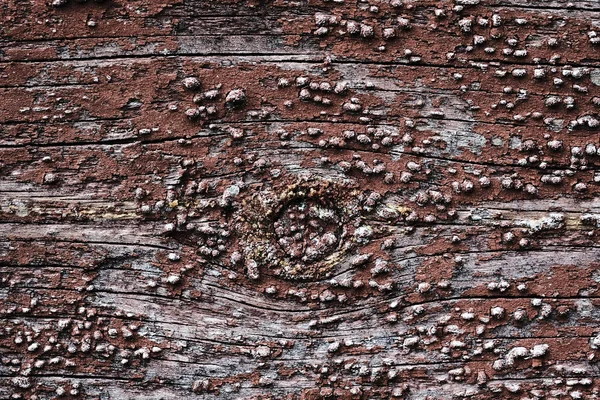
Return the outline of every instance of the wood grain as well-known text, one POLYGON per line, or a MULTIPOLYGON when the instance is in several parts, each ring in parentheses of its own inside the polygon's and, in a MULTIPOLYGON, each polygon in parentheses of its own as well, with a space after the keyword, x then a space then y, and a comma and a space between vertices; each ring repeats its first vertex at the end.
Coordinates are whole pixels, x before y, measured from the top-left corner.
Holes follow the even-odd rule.
POLYGON ((600 297, 599 289, 600 165, 600 6, 596 1, 472 0, 256 0, 7 1, 0 5, 0 396, 4 399, 540 399, 594 399, 599 397, 600 297))

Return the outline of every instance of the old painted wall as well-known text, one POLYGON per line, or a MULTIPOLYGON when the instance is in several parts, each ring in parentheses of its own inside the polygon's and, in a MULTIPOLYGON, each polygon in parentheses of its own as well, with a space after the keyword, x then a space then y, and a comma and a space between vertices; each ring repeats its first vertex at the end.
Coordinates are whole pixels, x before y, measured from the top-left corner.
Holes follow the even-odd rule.
POLYGON ((600 272, 600 135, 600 3, 592 0, 267 0, 263 1, 219 0, 3 0, 0 8, 0 398, 7 399, 595 399, 600 396, 600 272))

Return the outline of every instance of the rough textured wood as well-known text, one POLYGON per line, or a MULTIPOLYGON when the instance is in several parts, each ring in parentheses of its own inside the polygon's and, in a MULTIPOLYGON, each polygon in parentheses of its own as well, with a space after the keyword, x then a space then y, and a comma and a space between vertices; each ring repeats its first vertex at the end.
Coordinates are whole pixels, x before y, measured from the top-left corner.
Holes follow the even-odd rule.
POLYGON ((600 297, 599 289, 600 145, 598 134, 600 98, 600 5, 597 1, 523 0, 270 0, 266 1, 204 0, 79 0, 7 0, 0 9, 0 398, 202 399, 594 399, 599 397, 600 297))

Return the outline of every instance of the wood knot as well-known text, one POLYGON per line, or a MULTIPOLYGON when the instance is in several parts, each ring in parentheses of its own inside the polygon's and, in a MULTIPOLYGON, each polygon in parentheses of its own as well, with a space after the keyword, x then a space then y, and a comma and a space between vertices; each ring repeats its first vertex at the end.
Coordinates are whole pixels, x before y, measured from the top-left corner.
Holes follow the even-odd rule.
POLYGON ((352 217, 344 200, 347 190, 342 190, 329 183, 317 183, 293 185, 278 193, 272 192, 264 192, 254 197, 241 212, 241 216, 237 220, 242 222, 236 229, 242 236, 241 249, 246 259, 252 259, 258 264, 260 272, 291 280, 305 280, 312 281, 326 278, 347 251, 352 242, 343 240, 347 233, 344 227, 352 217))

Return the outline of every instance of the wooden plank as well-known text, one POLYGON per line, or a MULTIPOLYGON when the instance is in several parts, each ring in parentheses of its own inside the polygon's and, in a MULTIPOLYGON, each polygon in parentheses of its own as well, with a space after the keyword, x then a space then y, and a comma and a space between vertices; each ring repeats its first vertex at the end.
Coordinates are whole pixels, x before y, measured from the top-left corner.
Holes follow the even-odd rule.
POLYGON ((600 309, 600 204, 600 113, 600 8, 596 1, 458 0, 451 2, 404 0, 342 1, 301 0, 29 1, 10 0, 0 5, 0 264, 0 399, 169 399, 596 399, 599 385, 600 309))

